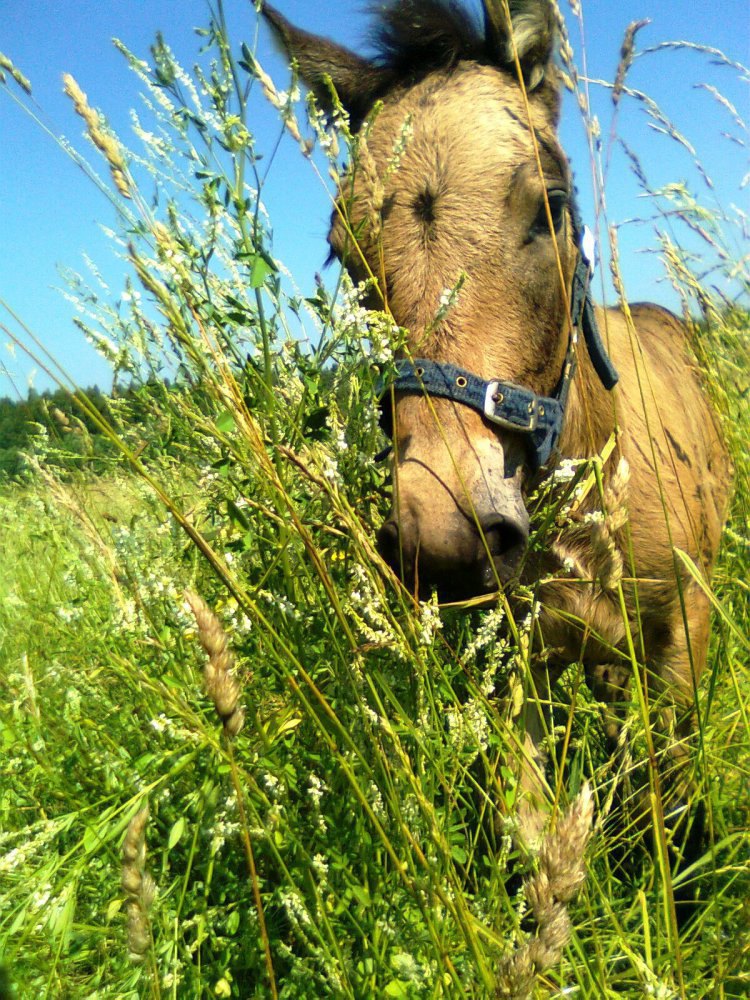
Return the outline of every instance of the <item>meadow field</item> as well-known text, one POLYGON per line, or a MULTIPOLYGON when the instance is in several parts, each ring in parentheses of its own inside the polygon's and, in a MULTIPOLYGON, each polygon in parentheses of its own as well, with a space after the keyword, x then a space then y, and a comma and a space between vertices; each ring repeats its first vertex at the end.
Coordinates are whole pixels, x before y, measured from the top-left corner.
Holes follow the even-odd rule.
MULTIPOLYGON (((80 329, 110 358, 121 387, 100 411, 81 390, 66 413, 51 404, 25 452, 23 472, 0 482, 0 998, 356 998, 743 998, 750 992, 750 585, 750 321, 747 268, 731 220, 711 217, 682 190, 667 191, 664 215, 682 222, 706 252, 682 250, 671 227, 658 248, 663 267, 681 293, 694 347, 735 463, 735 494, 711 591, 714 625, 708 668, 701 681, 692 757, 697 793, 707 806, 706 841, 699 860, 674 878, 664 853, 649 850, 632 815, 638 787, 648 786, 648 712, 634 696, 617 760, 605 754, 601 707, 586 689, 581 663, 571 663, 549 705, 548 780, 555 796, 550 828, 542 850, 526 850, 516 836, 522 741, 518 719, 536 649, 534 587, 524 594, 529 613, 515 621, 504 598, 492 610, 417 603, 393 579, 375 550, 374 533, 388 510, 390 487, 375 399, 403 335, 387 315, 364 308, 361 291, 342 274, 304 299, 275 257, 261 205, 261 179, 247 109, 250 92, 262 91, 315 169, 357 146, 340 115, 335 135, 312 105, 276 88, 248 49, 226 36, 220 5, 202 40, 213 54, 212 73, 188 75, 160 39, 148 65, 124 51, 142 82, 153 118, 126 148, 71 78, 65 83, 72 104, 109 171, 121 225, 116 238, 132 274, 117 301, 79 279, 80 329), (696 899, 692 920, 678 929, 673 894, 689 886, 696 899), (544 903, 555 877, 571 889, 544 903), (728 274, 736 295, 714 291, 728 274)), ((604 455, 568 466, 533 502, 534 544, 541 547, 599 481, 604 455)), ((0 86, 24 88, 23 74, 11 64, 0 86)))

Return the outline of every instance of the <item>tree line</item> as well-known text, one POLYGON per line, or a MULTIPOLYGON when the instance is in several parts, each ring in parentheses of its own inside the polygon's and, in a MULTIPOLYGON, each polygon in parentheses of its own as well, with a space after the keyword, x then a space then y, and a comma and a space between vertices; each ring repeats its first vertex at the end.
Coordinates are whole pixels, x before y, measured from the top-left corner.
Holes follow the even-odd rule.
POLYGON ((153 381, 114 390, 106 394, 97 386, 78 390, 74 393, 61 389, 38 392, 32 388, 25 399, 0 398, 0 480, 21 478, 28 465, 27 456, 34 454, 48 464, 64 467, 85 463, 94 472, 100 472, 120 455, 102 428, 102 419, 121 433, 124 428, 145 427, 151 424, 157 400, 170 390, 169 383, 153 381))

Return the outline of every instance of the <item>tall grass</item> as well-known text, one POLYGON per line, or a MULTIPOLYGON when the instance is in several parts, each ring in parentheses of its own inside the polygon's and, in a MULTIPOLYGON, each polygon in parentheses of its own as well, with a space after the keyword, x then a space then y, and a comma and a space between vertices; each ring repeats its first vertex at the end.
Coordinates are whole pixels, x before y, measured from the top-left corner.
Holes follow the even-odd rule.
MULTIPOLYGON (((368 311, 346 277, 304 302, 292 292, 269 243, 250 109, 258 99, 270 100, 315 170, 357 149, 342 114, 331 131, 315 107, 278 91, 245 46, 235 55, 219 5, 203 38, 213 57, 210 70, 186 74, 161 38, 148 65, 119 46, 145 87, 149 120, 136 123, 137 152, 128 150, 72 80, 65 85, 93 143, 111 167, 123 247, 133 274, 117 303, 78 283, 87 311, 79 325, 126 377, 154 382, 168 371, 174 385, 151 393, 152 421, 130 425, 127 400, 112 401, 110 419, 93 415, 121 457, 102 478, 75 471, 53 477, 45 458, 66 448, 57 430, 40 428, 24 482, 2 486, 0 609, 2 784, 0 788, 0 956, 18 997, 405 997, 576 996, 741 997, 748 987, 747 898, 750 889, 746 806, 750 753, 748 656, 747 310, 715 299, 677 244, 665 238, 662 249, 672 278, 699 307, 693 337, 734 453, 738 487, 713 594, 716 621, 710 662, 700 694, 699 782, 709 799, 710 841, 700 861, 681 875, 701 891, 696 917, 680 937, 673 921, 670 872, 637 845, 638 834, 613 808, 618 789, 635 779, 646 724, 636 704, 625 721, 633 756, 611 761, 605 752, 600 709, 573 663, 553 695, 548 746, 556 801, 548 837, 537 854, 519 847, 516 791, 523 753, 518 717, 528 682, 536 599, 530 589, 525 620, 513 621, 507 606, 462 613, 415 602, 395 586, 374 550, 373 533, 388 505, 387 471, 372 458, 382 447, 374 398, 402 335, 388 315, 368 311), (591 802, 594 834, 586 851, 591 802), (298 315, 310 333, 296 334, 298 315)), ((545 500, 539 522, 552 521, 598 481, 596 461, 559 473, 557 490, 545 500)), ((670 191, 686 224, 706 228, 682 195, 670 191)), ((723 247, 718 266, 734 269, 737 255, 723 247)), ((624 69, 614 106, 629 97, 624 69)))

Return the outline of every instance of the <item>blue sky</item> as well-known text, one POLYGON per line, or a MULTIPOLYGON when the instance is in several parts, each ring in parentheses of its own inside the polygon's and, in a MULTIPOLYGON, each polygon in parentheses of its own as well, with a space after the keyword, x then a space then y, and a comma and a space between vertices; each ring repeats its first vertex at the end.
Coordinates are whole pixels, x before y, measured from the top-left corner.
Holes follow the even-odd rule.
MULTIPOLYGON (((125 268, 99 227, 113 222, 112 207, 46 132, 18 107, 10 95, 20 93, 13 85, 0 89, 0 295, 80 384, 109 387, 109 372, 72 323, 73 306, 62 296, 58 265, 83 271, 85 253, 96 263, 115 295, 122 287, 125 268)), ((86 153, 81 127, 62 91, 61 74, 69 71, 123 139, 129 143, 129 108, 139 106, 139 83, 110 41, 119 36, 134 53, 146 58, 157 31, 161 31, 183 65, 191 68, 201 43, 193 29, 208 23, 205 0, 3 0, 0 48, 32 80, 34 112, 53 133, 66 136, 86 153)), ((710 208, 737 205, 750 214, 747 189, 739 185, 748 168, 747 152, 721 134, 742 135, 729 114, 699 83, 717 87, 749 121, 748 87, 731 68, 712 66, 707 56, 689 52, 668 52, 637 59, 627 82, 651 95, 693 145, 716 187, 710 192, 684 150, 649 127, 641 107, 625 102, 618 129, 638 151, 653 185, 684 180, 693 194, 710 208)), ((716 47, 739 62, 750 62, 750 15, 746 0, 590 0, 584 3, 587 69, 591 77, 613 78, 624 30, 630 21, 648 16, 652 22, 638 37, 639 48, 677 38, 716 47)), ((291 142, 283 142, 264 195, 274 229, 274 253, 291 270, 303 291, 309 291, 326 255, 325 237, 329 212, 326 192, 291 142)), ((362 3, 345 0, 275 0, 294 22, 361 50, 368 23, 362 3)), ((659 262, 639 251, 654 244, 653 233, 645 226, 627 226, 619 239, 629 299, 649 298, 675 308, 677 299, 660 277, 659 262)), ((20 353, 7 350, 8 336, 0 328, 0 396, 25 393, 30 382, 39 390, 50 386, 47 376, 20 353)), ((608 214, 613 222, 644 215, 646 208, 621 153, 614 157, 608 192, 608 214)), ((583 131, 574 106, 567 104, 561 134, 578 179, 584 216, 590 219, 589 166, 583 131)), ((233 39, 254 44, 257 17, 249 0, 225 0, 233 39)), ((286 87, 289 74, 263 26, 258 33, 258 58, 280 87, 286 87)), ((260 148, 271 150, 279 134, 278 124, 270 108, 258 106, 253 126, 260 148)), ((609 95, 594 88, 594 99, 606 132, 609 128, 609 95)), ((581 38, 570 17, 571 37, 580 64, 581 38)), ((4 310, 0 310, 0 324, 20 331, 4 310)), ((736 254, 749 252, 736 241, 736 254)))

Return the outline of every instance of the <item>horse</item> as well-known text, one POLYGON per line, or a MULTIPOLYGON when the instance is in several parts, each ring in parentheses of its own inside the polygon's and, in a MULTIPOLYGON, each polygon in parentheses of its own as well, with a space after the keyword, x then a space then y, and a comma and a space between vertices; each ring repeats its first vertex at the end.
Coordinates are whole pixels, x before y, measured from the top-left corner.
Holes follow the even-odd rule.
POLYGON ((685 808, 696 792, 689 771, 689 740, 694 731, 696 692, 707 657, 710 622, 709 583, 727 510, 732 471, 720 427, 690 350, 688 330, 679 318, 653 303, 595 307, 589 290, 593 249, 578 213, 569 163, 557 140, 561 84, 554 64, 555 20, 550 0, 483 0, 483 24, 454 2, 407 0, 377 6, 376 57, 367 59, 329 40, 298 29, 267 3, 262 12, 305 83, 329 115, 343 108, 359 141, 360 158, 343 173, 328 243, 357 281, 369 276, 383 307, 409 335, 382 405, 392 438, 393 507, 377 534, 378 550, 403 583, 418 598, 435 590, 444 602, 513 592, 513 581, 534 585, 539 599, 537 658, 521 723, 525 732, 524 800, 544 815, 543 742, 551 687, 570 663, 581 662, 594 697, 604 704, 606 738, 615 753, 635 673, 652 717, 646 740, 659 795, 651 796, 652 820, 671 836, 677 853, 695 853, 701 842, 702 810, 685 808), (598 482, 539 552, 529 550, 529 498, 566 465, 605 455, 598 482), (666 815, 657 813, 669 790, 674 794, 666 815))

